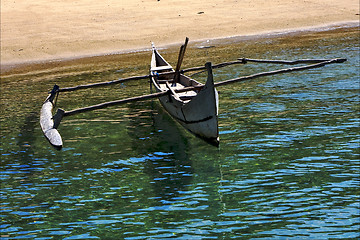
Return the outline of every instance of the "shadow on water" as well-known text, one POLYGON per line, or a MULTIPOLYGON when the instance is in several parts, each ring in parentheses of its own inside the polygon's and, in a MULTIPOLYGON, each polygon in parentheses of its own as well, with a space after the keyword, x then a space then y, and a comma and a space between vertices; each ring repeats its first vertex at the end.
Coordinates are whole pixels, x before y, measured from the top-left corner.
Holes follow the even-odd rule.
POLYGON ((17 164, 21 171, 24 175, 24 181, 31 181, 32 177, 35 173, 37 166, 34 162, 34 147, 36 143, 37 135, 35 132, 37 130, 38 124, 39 114, 36 112, 29 112, 25 118, 23 125, 19 129, 19 133, 17 138, 16 143, 18 147, 17 155, 16 159, 13 159, 13 162, 9 162, 8 164, 17 164))
POLYGON ((25 116, 24 123, 20 128, 20 133, 18 137, 17 144, 19 147, 19 152, 21 152, 21 159, 27 159, 27 156, 32 155, 33 155, 33 152, 31 147, 35 144, 37 134, 35 134, 35 130, 38 125, 39 114, 36 112, 30 112, 26 117, 25 116))
MULTIPOLYGON (((138 110, 139 116, 131 118, 128 126, 129 134, 132 138, 133 148, 140 155, 148 155, 144 168, 144 173, 150 175, 151 185, 160 200, 169 200, 177 195, 181 191, 185 190, 192 180, 193 170, 191 161, 189 157, 188 150, 189 146, 188 141, 179 129, 177 125, 166 112, 164 112, 158 102, 156 100, 144 103, 145 107, 141 106, 142 109, 151 109, 151 111, 144 111, 138 110), (151 121, 144 121, 144 118, 151 118, 151 121)), ((135 103, 130 108, 135 109, 140 106, 135 103)))

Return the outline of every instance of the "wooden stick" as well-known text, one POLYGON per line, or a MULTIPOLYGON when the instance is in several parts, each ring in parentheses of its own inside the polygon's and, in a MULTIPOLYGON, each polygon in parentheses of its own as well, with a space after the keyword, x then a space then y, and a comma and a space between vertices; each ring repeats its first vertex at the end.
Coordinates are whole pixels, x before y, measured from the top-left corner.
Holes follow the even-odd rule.
POLYGON ((135 97, 124 99, 113 101, 103 103, 95 105, 77 109, 69 111, 64 111, 63 116, 70 116, 76 114, 94 110, 105 108, 111 106, 128 103, 131 102, 144 100, 160 97, 169 94, 168 90, 164 92, 161 92, 135 97))
POLYGON ((119 84, 128 81, 139 80, 148 78, 152 75, 144 75, 142 76, 135 76, 123 79, 120 79, 107 82, 101 82, 92 84, 82 85, 74 86, 76 87, 61 88, 57 91, 61 92, 66 92, 73 91, 95 87, 108 86, 108 85, 119 84))
MULTIPOLYGON (((142 76, 136 76, 120 79, 107 82, 102 82, 91 84, 84 85, 80 85, 73 87, 61 88, 57 91, 60 92, 69 92, 84 89, 90 88, 97 87, 107 86, 115 84, 120 84, 129 81, 139 80, 149 78, 152 76, 150 75, 144 75, 142 76)), ((213 66, 214 69, 217 68, 223 67, 235 64, 243 64, 243 62, 241 61, 233 61, 231 62, 227 62, 218 64, 213 66)), ((198 66, 200 67, 195 67, 181 70, 178 72, 183 73, 188 72, 201 70, 205 70, 206 68, 202 66, 198 66)), ((159 73, 158 76, 170 74, 168 73, 159 73)))
MULTIPOLYGON (((229 61, 231 62, 226 62, 214 65, 212 65, 212 69, 215 69, 236 64, 244 64, 244 62, 242 61, 229 61)), ((205 71, 202 72, 206 72, 206 67, 200 66, 199 67, 195 67, 182 70, 179 72, 184 73, 194 71, 196 71, 205 70, 205 71)), ((197 72, 196 74, 198 74, 197 72)))
POLYGON ((297 67, 290 68, 277 70, 268 72, 264 72, 251 75, 233 79, 231 79, 220 82, 214 84, 217 88, 217 86, 221 86, 237 82, 242 81, 248 80, 260 77, 267 76, 284 73, 296 71, 306 70, 309 69, 318 68, 324 66, 328 64, 337 63, 341 63, 347 60, 345 59, 332 59, 330 60, 326 60, 315 64, 297 67))
POLYGON ((174 83, 177 83, 179 81, 180 75, 180 70, 185 53, 189 38, 187 37, 186 37, 184 45, 181 46, 178 58, 177 66, 176 66, 174 78, 174 83))
MULTIPOLYGON (((268 72, 264 72, 242 77, 238 78, 231 79, 220 82, 214 83, 215 87, 221 86, 237 82, 244 81, 256 78, 261 77, 290 72, 310 69, 317 68, 324 66, 328 64, 339 63, 346 61, 346 59, 333 59, 310 65, 290 68, 277 70, 268 72)), ((148 99, 160 97, 171 93, 167 91, 165 92, 161 92, 130 98, 108 102, 87 107, 73 110, 69 111, 65 111, 59 108, 57 115, 61 116, 69 116, 80 113, 94 110, 116 105, 137 101, 147 100, 148 99)), ((195 87, 193 86, 180 89, 173 90, 177 93, 202 89, 205 85, 200 85, 195 87)), ((59 121, 60 122, 62 117, 61 117, 59 121)))
POLYGON ((189 39, 190 38, 186 37, 185 42, 181 47, 180 50, 179 54, 178 59, 177 65, 175 71, 179 71, 182 63, 183 59, 186 49, 189 39))
MULTIPOLYGON (((342 63, 346 61, 346 59, 340 58, 336 58, 338 59, 333 59, 327 60, 314 64, 309 65, 290 68, 275 70, 276 71, 263 72, 255 74, 237 78, 227 80, 215 83, 214 84, 215 87, 221 86, 233 83, 238 82, 244 81, 260 77, 269 76, 279 74, 296 71, 306 70, 310 69, 317 68, 330 64, 337 63, 342 63)), ((176 92, 181 92, 190 91, 194 90, 194 87, 187 87, 185 88, 176 90, 176 92)), ((198 88, 201 88, 205 85, 200 85, 202 86, 198 86, 198 88)))
MULTIPOLYGON (((258 59, 240 58, 238 60, 242 61, 244 64, 248 62, 265 63, 283 64, 294 65, 304 63, 319 63, 327 61, 329 61, 329 59, 304 59, 292 61, 280 60, 274 60, 258 59)), ((339 62, 343 62, 347 60, 345 59, 338 59, 339 62)))
MULTIPOLYGON (((212 68, 215 69, 224 67, 236 64, 245 64, 248 62, 266 63, 283 64, 294 65, 304 63, 319 63, 327 61, 329 61, 329 59, 302 59, 293 61, 279 60, 269 60, 255 59, 243 58, 239 58, 238 61, 234 61, 221 63, 216 65, 213 65, 212 68)), ((194 71, 200 71, 200 72, 195 73, 189 76, 193 76, 200 73, 205 72, 206 72, 206 68, 201 66, 197 67, 195 67, 182 70, 181 69, 181 73, 189 72, 194 71), (201 71, 199 70, 203 70, 205 71, 201 71)), ((339 63, 342 62, 346 61, 346 59, 341 58, 337 60, 339 63)))
MULTIPOLYGON (((299 60, 293 61, 271 60, 262 60, 256 59, 240 58, 240 60, 236 61, 226 62, 215 65, 212 66, 213 69, 219 68, 231 65, 238 64, 244 64, 247 62, 262 62, 271 63, 292 64, 290 65, 301 63, 317 63, 327 61, 329 60, 299 60)), ((95 84, 79 85, 74 87, 62 88, 59 89, 58 92, 67 92, 90 88, 97 87, 107 86, 115 84, 120 84, 129 81, 139 80, 149 78, 152 76, 150 75, 144 75, 142 76, 135 76, 127 78, 120 79, 107 82, 93 83, 95 84)), ((194 67, 186 69, 180 70, 180 73, 185 73, 187 72, 204 70, 206 69, 203 65, 198 67, 194 67)), ((347 60, 345 59, 339 59, 338 63, 339 62, 343 62, 347 60)), ((170 73, 168 73, 159 73, 159 75, 166 75, 170 73)))

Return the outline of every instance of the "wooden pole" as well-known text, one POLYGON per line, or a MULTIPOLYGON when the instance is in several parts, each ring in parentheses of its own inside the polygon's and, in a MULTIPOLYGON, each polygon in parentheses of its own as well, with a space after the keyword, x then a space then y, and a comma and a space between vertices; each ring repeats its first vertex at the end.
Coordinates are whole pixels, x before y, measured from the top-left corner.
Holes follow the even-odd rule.
MULTIPOLYGON (((276 71, 263 72, 255 74, 237 78, 227 80, 215 83, 214 84, 215 87, 221 86, 233 83, 244 81, 261 77, 268 76, 285 73, 296 71, 306 70, 311 69, 322 67, 329 64, 338 63, 342 63, 346 61, 347 60, 342 58, 338 58, 336 59, 332 59, 309 65, 290 68, 275 70, 276 71)), ((195 87, 187 87, 185 88, 176 90, 177 93, 182 92, 191 91, 195 89, 195 87)), ((197 88, 201 88, 205 85, 202 85, 197 87, 197 88)))
MULTIPOLYGON (((212 69, 222 68, 223 67, 232 65, 237 64, 244 64, 244 62, 239 60, 238 61, 234 61, 226 62, 214 65, 212 65, 212 69)), ((179 72, 184 73, 194 71, 196 71, 205 70, 204 73, 206 70, 206 67, 202 66, 198 66, 200 67, 194 67, 182 70, 179 72)))
MULTIPOLYGON (((221 86, 238 82, 244 81, 261 77, 268 76, 290 72, 310 69, 317 68, 330 64, 337 63, 341 63, 347 60, 343 59, 333 59, 325 61, 314 64, 303 66, 283 69, 267 72, 263 72, 247 76, 231 79, 215 83, 214 84, 215 87, 221 86)), ((157 98, 169 94, 169 90, 165 92, 161 92, 135 97, 119 100, 104 103, 83 108, 76 109, 71 111, 66 111, 62 110, 60 111, 64 111, 63 116, 68 116, 80 113, 98 109, 105 108, 111 106, 137 101, 148 100, 146 99, 157 98)), ((194 86, 190 87, 186 87, 182 89, 173 90, 177 93, 202 89, 204 85, 200 85, 195 87, 194 86)))
MULTIPOLYGON (((319 63, 329 61, 329 59, 304 59, 292 61, 280 60, 274 60, 258 59, 240 58, 238 60, 243 62, 244 64, 248 62, 265 63, 280 64, 284 64, 293 65, 305 63, 319 63)), ((345 59, 338 59, 339 62, 343 62, 347 60, 345 59)))
MULTIPOLYGON (((234 61, 221 63, 216 65, 213 65, 212 68, 215 69, 224 67, 236 64, 245 64, 249 62, 263 63, 282 64, 292 65, 308 63, 319 63, 327 61, 329 61, 329 59, 302 59, 293 61, 279 60, 269 60, 255 59, 243 58, 239 58, 238 61, 234 61)), ((189 72, 194 71, 200 71, 189 76, 193 76, 195 75, 206 71, 206 67, 198 66, 200 67, 195 67, 182 70, 181 69, 181 73, 189 72)), ((346 59, 340 58, 338 60, 339 63, 346 61, 346 59)))
POLYGON ((102 82, 91 84, 83 85, 79 85, 74 87, 62 88, 59 89, 58 92, 67 92, 90 88, 97 87, 107 86, 109 85, 118 84, 129 81, 145 79, 150 77, 152 75, 144 75, 142 76, 137 76, 121 79, 111 81, 107 82, 102 82))
POLYGON ((277 70, 268 72, 264 72, 251 75, 233 79, 231 79, 220 82, 214 84, 217 88, 217 86, 221 86, 233 83, 252 79, 260 77, 273 75, 296 71, 306 70, 309 69, 318 68, 324 66, 328 64, 339 63, 346 61, 346 59, 330 59, 332 60, 327 60, 317 63, 309 65, 296 67, 284 69, 277 70))
MULTIPOLYGON (((300 63, 319 63, 324 62, 329 60, 298 60, 294 61, 272 60, 262 60, 256 59, 240 58, 240 60, 236 61, 226 62, 215 65, 212 66, 213 69, 219 68, 236 64, 244 64, 248 62, 269 63, 288 64, 292 65, 300 63)), ((137 80, 146 79, 151 77, 151 75, 145 75, 141 76, 136 76, 120 79, 107 82, 102 82, 91 84, 84 85, 80 85, 73 87, 61 88, 56 91, 60 92, 67 92, 90 88, 97 87, 107 86, 115 84, 120 84, 128 81, 132 81, 137 80)), ((198 66, 200 67, 194 67, 186 69, 180 70, 180 73, 184 73, 194 71, 206 70, 207 69, 203 66, 198 66)), ((339 58, 338 63, 346 61, 346 59, 339 58)), ((159 75, 165 75, 170 73, 159 73, 159 75)))
POLYGON ((190 38, 186 37, 185 42, 181 47, 179 53, 178 60, 175 71, 179 71, 181 67, 184 56, 186 49, 189 39, 190 38))
POLYGON ((177 66, 176 66, 174 78, 174 83, 177 83, 179 81, 180 75, 180 70, 185 53, 187 45, 189 40, 188 37, 186 37, 184 45, 181 46, 178 58, 177 66))
POLYGON ((144 95, 130 98, 113 101, 103 103, 95 105, 68 111, 60 110, 63 111, 64 111, 63 116, 70 116, 76 114, 94 110, 105 108, 111 106, 137 101, 148 100, 146 99, 156 98, 169 94, 168 90, 164 92, 152 93, 153 94, 144 95))
MULTIPOLYGON (((56 91, 61 92, 67 92, 76 91, 78 90, 90 88, 107 86, 115 84, 120 84, 128 81, 132 81, 137 80, 146 79, 151 77, 151 75, 145 75, 141 76, 136 76, 120 79, 107 82, 102 82, 91 84, 74 86, 74 87, 61 88, 56 91)), ((212 66, 213 68, 214 69, 223 67, 235 64, 243 64, 243 62, 241 61, 231 61, 233 62, 228 62, 222 63, 215 65, 212 66)), ((178 72, 182 73, 194 71, 205 70, 206 68, 202 66, 198 66, 200 67, 194 67, 186 69, 181 70, 178 72)), ((158 76, 170 74, 168 73, 159 73, 158 76)))

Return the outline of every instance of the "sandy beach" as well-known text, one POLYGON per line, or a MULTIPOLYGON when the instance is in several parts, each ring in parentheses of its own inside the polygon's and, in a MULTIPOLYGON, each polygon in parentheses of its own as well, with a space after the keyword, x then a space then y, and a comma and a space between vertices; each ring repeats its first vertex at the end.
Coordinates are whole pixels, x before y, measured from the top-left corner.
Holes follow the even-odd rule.
POLYGON ((340 1, 328 0, 278 0, 274 1, 262 0, 201 0, 197 1, 175 0, 108 0, 102 1, 80 0, 75 1, 65 0, 56 1, 50 0, 2 0, 1 5, 1 68, 40 61, 60 60, 90 56, 127 52, 134 50, 148 49, 153 41, 158 46, 181 43, 187 35, 191 41, 196 41, 233 36, 247 36, 251 35, 314 28, 323 28, 329 26, 340 26, 344 24, 351 24, 358 27, 359 19, 359 0, 344 0, 340 1))

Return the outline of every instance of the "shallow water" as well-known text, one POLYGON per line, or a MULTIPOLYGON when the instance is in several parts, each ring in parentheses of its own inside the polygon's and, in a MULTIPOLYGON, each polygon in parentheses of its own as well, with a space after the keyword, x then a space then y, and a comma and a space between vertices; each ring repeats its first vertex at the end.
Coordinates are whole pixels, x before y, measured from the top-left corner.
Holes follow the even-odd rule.
MULTIPOLYGON (((191 49, 187 65, 203 64, 205 60, 233 60, 240 57, 288 59, 341 57, 349 59, 345 63, 331 65, 317 69, 268 77, 218 88, 220 95, 220 147, 216 148, 194 137, 175 122, 162 110, 157 100, 128 104, 65 118, 59 128, 65 147, 60 151, 53 149, 43 137, 38 121, 40 108, 48 90, 56 83, 63 87, 92 82, 112 80, 131 75, 146 74, 150 52, 137 67, 66 73, 55 70, 15 75, 1 80, 1 100, 1 235, 1 239, 168 239, 355 239, 360 237, 359 174, 359 57, 358 32, 349 30, 343 33, 326 33, 264 39, 207 49, 191 49)), ((57 105, 68 110, 88 105, 149 92, 147 84, 129 83, 124 85, 61 94, 57 105)), ((265 64, 248 64, 213 70, 217 81, 268 70, 283 68, 284 66, 265 64)), ((164 56, 175 62, 176 53, 164 50, 164 56)), ((205 80, 206 74, 199 74, 196 79, 205 80)))

